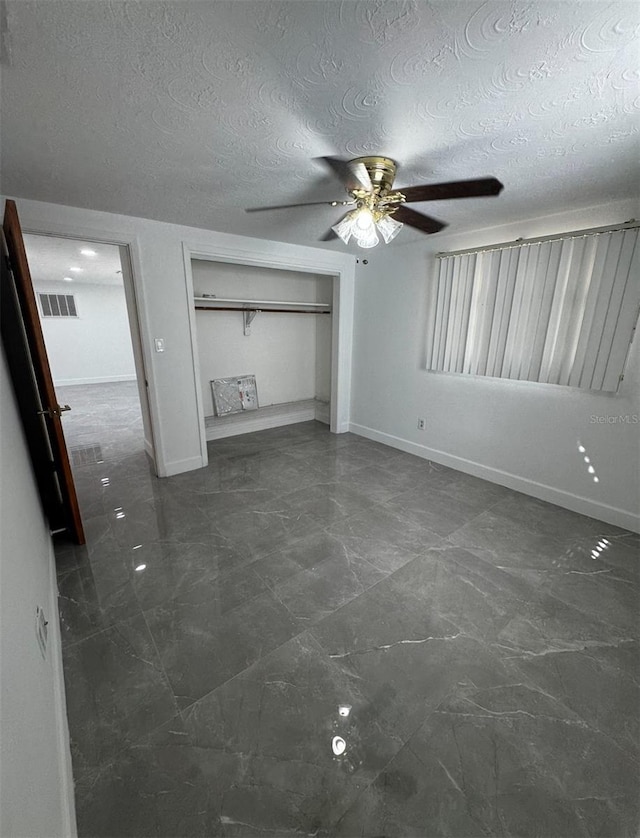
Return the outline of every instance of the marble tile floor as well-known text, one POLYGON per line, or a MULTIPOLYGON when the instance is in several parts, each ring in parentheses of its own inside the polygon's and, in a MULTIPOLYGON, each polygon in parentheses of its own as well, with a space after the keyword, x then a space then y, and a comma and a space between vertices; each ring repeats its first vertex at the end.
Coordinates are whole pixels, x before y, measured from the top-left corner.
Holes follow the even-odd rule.
POLYGON ((62 414, 63 427, 72 465, 81 465, 85 459, 96 460, 91 451, 85 450, 98 445, 100 454, 109 460, 120 459, 127 455, 143 450, 143 433, 142 418, 136 380, 97 384, 56 386, 56 393, 59 405, 69 404, 72 410, 62 414))
MULTIPOLYGON (((104 440, 105 462, 76 465, 75 471, 88 537, 87 548, 57 545, 65 676, 80 836, 233 836, 341 836, 373 838, 511 836, 582 838, 637 836, 639 815, 639 536, 352 435, 331 435, 323 424, 311 422, 210 443, 209 468, 162 480, 153 477, 140 444, 136 451, 123 421, 124 446, 104 440)), ((96 426, 84 434, 86 444, 99 444, 104 432, 96 410, 96 426)))

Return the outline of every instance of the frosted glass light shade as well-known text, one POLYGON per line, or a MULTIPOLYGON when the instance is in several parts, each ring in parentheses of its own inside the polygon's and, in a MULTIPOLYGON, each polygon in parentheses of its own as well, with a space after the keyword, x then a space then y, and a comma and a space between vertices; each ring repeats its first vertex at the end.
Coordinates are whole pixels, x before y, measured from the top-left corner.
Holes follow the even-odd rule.
POLYGON ((378 230, 381 234, 386 244, 390 243, 400 231, 403 227, 403 223, 396 221, 391 215, 385 215, 377 221, 376 225, 378 230))
POLYGON ((363 248, 368 248, 373 247, 379 243, 379 239, 377 235, 373 214, 367 207, 363 207, 355 212, 353 222, 352 233, 358 245, 363 248))
POLYGON ((380 242, 374 226, 371 227, 371 228, 365 231, 360 230, 356 227, 354 228, 353 235, 358 245, 362 248, 370 248, 375 246, 380 242))
POLYGON ((363 235, 370 235, 371 231, 375 231, 373 215, 369 209, 364 207, 354 212, 354 235, 362 234, 363 235))
POLYGON ((335 225, 331 228, 346 245, 352 237, 361 248, 370 248, 379 244, 378 230, 380 232, 385 242, 390 242, 404 225, 385 215, 376 222, 373 214, 369 208, 363 207, 348 213, 335 225))
POLYGON ((342 241, 347 245, 352 235, 353 225, 353 220, 351 217, 352 213, 348 213, 335 225, 331 228, 342 241))

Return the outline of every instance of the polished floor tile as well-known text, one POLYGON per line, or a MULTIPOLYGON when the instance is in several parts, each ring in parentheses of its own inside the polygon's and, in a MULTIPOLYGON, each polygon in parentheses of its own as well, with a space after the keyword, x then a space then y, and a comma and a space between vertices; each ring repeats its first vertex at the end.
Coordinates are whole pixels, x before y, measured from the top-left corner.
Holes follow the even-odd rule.
POLYGON ((331 435, 322 424, 309 422, 209 443, 209 467, 162 480, 154 477, 142 447, 142 429, 134 382, 61 389, 59 398, 75 407, 64 419, 88 541, 86 547, 56 545, 64 663, 80 837, 301 836, 363 838, 530 836, 537 838, 631 838, 637 836, 640 759, 639 536, 350 434, 331 435))
POLYGON ((445 698, 339 822, 334 836, 382 835, 394 838, 433 836, 560 836, 567 838, 577 836, 632 835, 638 820, 637 762, 606 736, 592 728, 555 698, 523 683, 476 690, 445 698))

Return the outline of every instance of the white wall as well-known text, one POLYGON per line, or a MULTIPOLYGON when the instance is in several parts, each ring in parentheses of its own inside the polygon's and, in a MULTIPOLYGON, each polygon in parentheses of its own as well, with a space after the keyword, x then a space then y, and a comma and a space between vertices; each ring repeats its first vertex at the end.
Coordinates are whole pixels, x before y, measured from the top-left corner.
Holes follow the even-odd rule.
POLYGON ((135 367, 123 285, 104 285, 81 282, 40 282, 35 275, 32 281, 36 292, 64 294, 74 294, 78 318, 65 318, 41 317, 44 338, 55 385, 84 384, 135 380, 135 367))
POLYGON ((315 367, 315 398, 324 402, 330 402, 331 394, 331 355, 332 315, 319 315, 316 319, 315 367))
POLYGON ((0 586, 0 679, 1 691, 0 714, 0 835, 7 838, 57 838, 76 834, 71 769, 64 695, 54 564, 52 544, 39 502, 6 368, 4 352, 0 352, 0 586), (45 660, 41 657, 35 634, 36 606, 42 607, 49 622, 49 646, 45 660))
MULTIPOLYGON (((245 336, 243 332, 243 316, 241 312, 213 311, 197 311, 196 324, 201 387, 206 416, 214 414, 210 381, 215 379, 255 373, 260 407, 314 398, 318 384, 324 393, 330 389, 330 330, 328 345, 321 344, 320 351, 326 353, 327 358, 317 359, 317 326, 319 320, 331 320, 327 315, 264 312, 257 314, 251 325, 251 335, 245 336), (316 382, 318 364, 320 368, 320 381, 316 382)), ((204 293, 233 299, 301 301, 331 300, 332 279, 306 273, 193 259, 192 267, 195 295, 204 293)))
POLYGON ((357 268, 352 399, 352 430, 612 523, 638 530, 639 486, 638 447, 640 424, 593 424, 591 416, 640 415, 640 341, 635 339, 624 380, 617 395, 525 382, 428 372, 424 370, 426 307, 435 274, 434 253, 622 222, 639 215, 637 207, 628 202, 543 217, 472 233, 440 235, 403 246, 380 247, 368 255, 369 265, 357 268), (595 485, 576 449, 579 439, 587 449, 601 481, 595 485), (417 430, 417 417, 427 417, 426 431, 417 430))
MULTIPOLYGON (((294 264, 324 274, 340 275, 340 324, 337 341, 341 350, 332 356, 334 379, 337 371, 344 393, 349 393, 351 365, 351 339, 355 258, 350 254, 220 233, 115 214, 19 199, 16 203, 23 231, 129 245, 141 326, 141 338, 149 389, 149 402, 153 424, 156 465, 160 477, 198 468, 206 463, 206 446, 198 405, 200 383, 195 374, 191 335, 191 314, 193 306, 185 261, 185 250, 199 254, 242 253, 241 262, 268 261, 278 267, 294 264), (153 349, 153 338, 165 338, 165 352, 156 354, 153 349)), ((338 432, 348 429, 349 397, 342 399, 335 425, 338 432)))

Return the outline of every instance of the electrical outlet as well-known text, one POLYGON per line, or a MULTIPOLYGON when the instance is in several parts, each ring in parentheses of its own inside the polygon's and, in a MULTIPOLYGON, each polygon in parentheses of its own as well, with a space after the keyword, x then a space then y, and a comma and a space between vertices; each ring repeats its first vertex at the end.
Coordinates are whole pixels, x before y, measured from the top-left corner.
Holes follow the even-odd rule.
POLYGON ((418 418, 418 421, 417 426, 419 430, 425 430, 426 426, 426 419, 424 418, 418 418))

